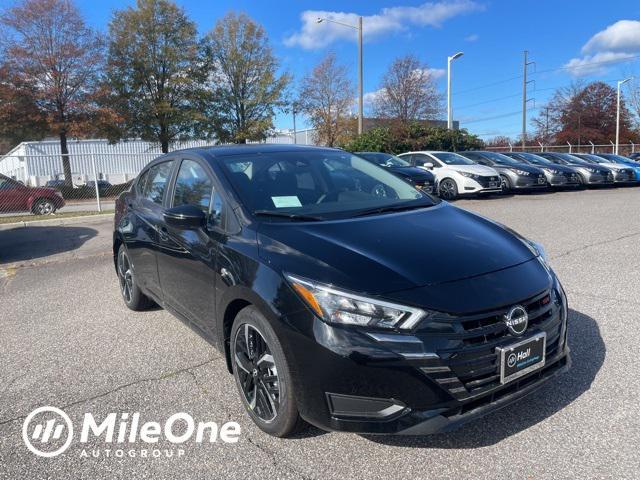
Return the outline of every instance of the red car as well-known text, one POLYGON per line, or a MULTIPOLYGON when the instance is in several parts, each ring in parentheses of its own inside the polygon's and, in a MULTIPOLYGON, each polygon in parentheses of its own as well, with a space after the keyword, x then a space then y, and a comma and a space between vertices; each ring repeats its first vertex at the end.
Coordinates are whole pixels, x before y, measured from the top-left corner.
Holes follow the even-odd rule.
POLYGON ((12 179, 0 174, 0 212, 30 212, 37 215, 48 215, 53 213, 58 209, 63 207, 65 203, 61 193, 53 189, 37 187, 28 187, 12 179))

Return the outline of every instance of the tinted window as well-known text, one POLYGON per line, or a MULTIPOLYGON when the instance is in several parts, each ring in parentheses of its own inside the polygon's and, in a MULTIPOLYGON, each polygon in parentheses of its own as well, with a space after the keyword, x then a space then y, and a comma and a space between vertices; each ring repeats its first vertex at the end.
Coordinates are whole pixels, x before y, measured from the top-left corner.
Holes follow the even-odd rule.
POLYGON ((358 152, 357 155, 367 159, 376 163, 379 165, 389 167, 403 167, 410 166, 410 162, 405 161, 409 159, 404 159, 397 156, 385 153, 380 153, 370 152, 362 153, 358 152))
POLYGON ((145 182, 143 196, 157 204, 162 204, 164 195, 171 172, 173 161, 169 161, 158 164, 149 169, 146 184, 145 182))
POLYGON ((204 212, 208 213, 209 209, 213 185, 210 177, 200 164, 191 160, 183 160, 176 179, 173 206, 190 205, 194 205, 200 207, 204 212))

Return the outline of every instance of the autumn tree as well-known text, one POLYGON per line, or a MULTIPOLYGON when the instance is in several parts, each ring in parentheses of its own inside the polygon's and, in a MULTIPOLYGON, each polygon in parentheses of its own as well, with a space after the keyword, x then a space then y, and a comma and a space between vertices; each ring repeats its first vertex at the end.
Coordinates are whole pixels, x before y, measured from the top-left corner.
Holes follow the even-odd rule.
POLYGON ((432 75, 427 65, 422 63, 414 55, 408 55, 394 60, 384 75, 373 104, 373 112, 377 117, 396 120, 405 124, 413 120, 435 119, 442 110, 442 96, 438 91, 432 75))
POLYGON ((160 143, 162 151, 167 153, 172 142, 202 136, 207 129, 207 120, 203 112, 202 103, 206 93, 204 86, 207 75, 206 63, 203 59, 195 23, 188 18, 185 11, 169 0, 137 0, 136 6, 115 12, 109 26, 109 43, 106 70, 104 96, 101 104, 113 111, 114 122, 106 132, 111 140, 140 137, 145 140, 160 143))
MULTIPOLYGON (((542 110, 541 114, 534 120, 538 131, 548 132, 545 136, 549 143, 565 144, 567 142, 580 145, 591 141, 597 144, 607 144, 615 138, 616 126, 617 96, 616 89, 605 83, 597 81, 581 87, 559 90, 542 110)), ((638 133, 633 131, 631 115, 623 98, 620 111, 620 138, 638 139, 638 133)))
MULTIPOLYGON (((59 136, 64 176, 67 184, 71 184, 71 169, 67 142, 69 136, 81 136, 92 129, 92 119, 96 111, 93 95, 102 63, 103 46, 100 36, 87 26, 76 6, 69 0, 23 0, 0 15, 0 24, 3 28, 5 71, 11 72, 11 77, 5 84, 10 89, 4 92, 13 95, 9 90, 13 89, 14 107, 20 108, 15 102, 22 103, 28 116, 22 118, 22 128, 40 129, 59 136)), ((6 109, 2 115, 10 114, 6 109)))
POLYGON ((291 78, 287 73, 278 74, 279 65, 263 27, 243 13, 238 14, 230 12, 218 21, 213 29, 206 37, 206 53, 212 69, 210 77, 213 97, 208 110, 217 139, 222 142, 245 143, 249 140, 263 140, 273 128, 273 118, 277 110, 282 109, 287 105, 286 90, 291 78))
POLYGON ((320 143, 329 146, 334 146, 348 137, 353 131, 354 121, 351 111, 355 99, 354 87, 349 78, 347 68, 337 62, 335 54, 329 53, 302 81, 298 102, 300 109, 309 119, 316 131, 317 138, 320 143))

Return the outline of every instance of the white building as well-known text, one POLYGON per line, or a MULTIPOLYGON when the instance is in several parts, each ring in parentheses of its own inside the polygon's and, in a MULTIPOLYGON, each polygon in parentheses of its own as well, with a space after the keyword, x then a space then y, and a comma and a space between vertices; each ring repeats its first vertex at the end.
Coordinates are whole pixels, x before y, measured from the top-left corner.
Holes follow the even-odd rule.
MULTIPOLYGON (((74 185, 82 185, 96 177, 114 184, 124 183, 135 177, 146 164, 161 154, 160 144, 138 140, 133 140, 110 144, 104 139, 68 141, 69 156, 74 185)), ((40 186, 51 180, 63 179, 62 158, 60 152, 60 144, 58 140, 44 140, 46 141, 23 142, 0 158, 0 173, 33 186, 40 186)), ((266 139, 266 143, 293 144, 293 132, 282 131, 266 139)), ((211 145, 212 141, 195 140, 172 144, 171 150, 211 145)), ((298 143, 312 143, 313 135, 303 131, 297 133, 298 143)))

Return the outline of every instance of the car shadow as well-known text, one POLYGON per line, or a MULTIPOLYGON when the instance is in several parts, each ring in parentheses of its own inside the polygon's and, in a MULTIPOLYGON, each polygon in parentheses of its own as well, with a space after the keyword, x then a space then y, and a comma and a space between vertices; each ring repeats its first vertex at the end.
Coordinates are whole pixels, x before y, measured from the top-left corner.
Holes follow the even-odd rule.
POLYGON ((605 360, 606 348, 596 321, 592 318, 578 311, 570 310, 569 321, 569 344, 571 351, 573 365, 569 372, 552 379, 535 392, 510 406, 467 424, 451 432, 426 436, 389 436, 361 435, 365 439, 385 445, 418 448, 470 449, 493 445, 509 437, 535 425, 566 407, 588 390, 605 360))
POLYGON ((63 226, 33 226, 29 227, 19 227, 0 231, 0 265, 18 262, 34 260, 78 249, 86 242, 98 234, 97 230, 85 227, 63 226))

